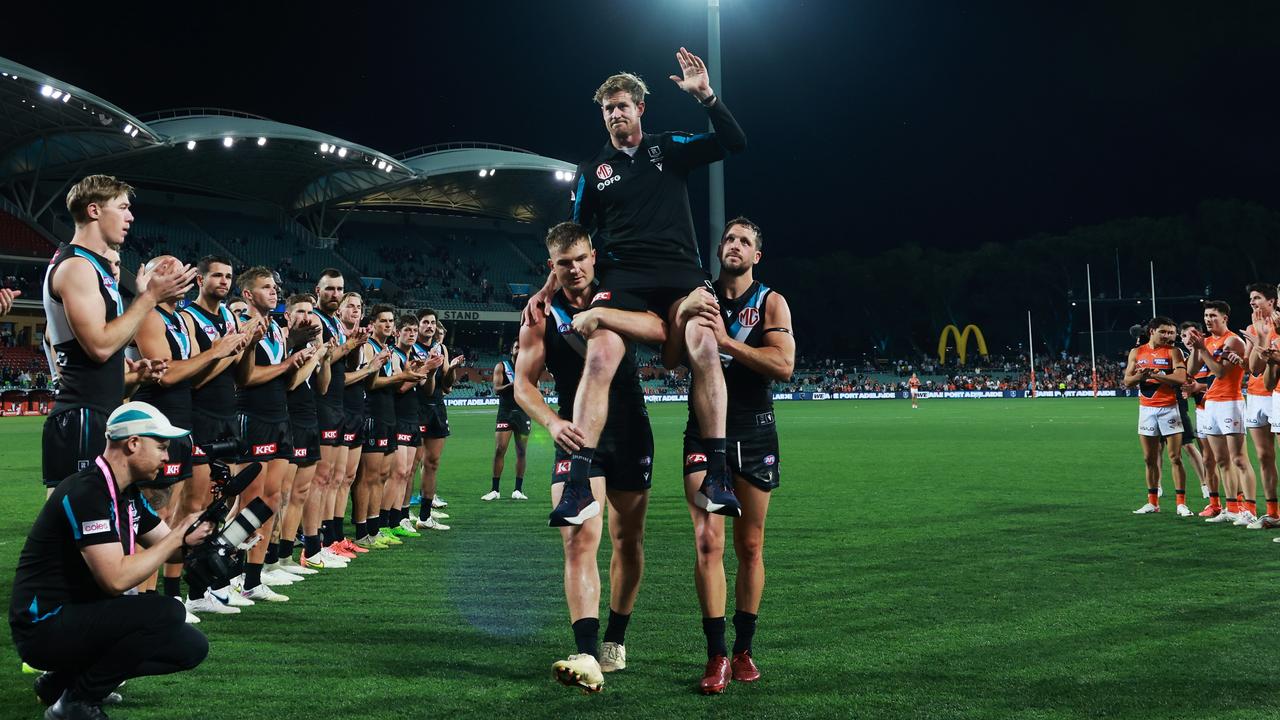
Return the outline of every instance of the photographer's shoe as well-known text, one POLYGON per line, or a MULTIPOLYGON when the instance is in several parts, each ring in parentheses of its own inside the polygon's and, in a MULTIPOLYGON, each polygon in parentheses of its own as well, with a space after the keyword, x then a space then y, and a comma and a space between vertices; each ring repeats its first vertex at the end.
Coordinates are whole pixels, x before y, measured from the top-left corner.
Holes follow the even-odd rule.
POLYGON ((243 591, 244 597, 256 601, 260 600, 270 602, 286 602, 290 599, 286 596, 276 592, 269 586, 265 584, 261 584, 251 589, 243 591))
POLYGON ((215 599, 221 600, 234 607, 250 607, 255 604, 253 601, 243 597, 241 593, 243 580, 241 578, 237 583, 230 584, 222 588, 214 589, 207 591, 212 594, 215 599), (237 586, 234 589, 233 584, 237 586))
POLYGON ((99 705, 72 700, 64 693, 57 701, 47 708, 44 714, 45 720, 109 720, 108 717, 99 705))
POLYGON ((188 599, 186 603, 187 611, 191 613, 232 614, 237 614, 241 612, 240 608, 231 605, 229 599, 223 600, 215 596, 209 589, 203 596, 194 600, 188 599))

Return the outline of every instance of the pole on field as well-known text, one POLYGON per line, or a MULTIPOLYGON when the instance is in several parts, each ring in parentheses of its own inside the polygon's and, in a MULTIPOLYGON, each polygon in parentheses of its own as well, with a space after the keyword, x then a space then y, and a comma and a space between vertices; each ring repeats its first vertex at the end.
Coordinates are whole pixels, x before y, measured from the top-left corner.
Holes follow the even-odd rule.
POLYGON ((1028 309, 1028 325, 1029 341, 1028 348, 1030 372, 1030 397, 1034 398, 1036 395, 1034 355, 1034 341, 1032 331, 1032 326, 1031 311, 1028 309))
POLYGON ((1096 355, 1094 335, 1094 326, 1092 308, 1091 275, 1090 265, 1086 264, 1086 276, 1088 300, 1089 331, 1090 341, 1092 385, 1093 397, 1097 398, 1097 386, 1096 355))
POLYGON ((1152 318, 1156 317, 1156 297, 1154 277, 1154 261, 1150 261, 1151 297, 1152 318))

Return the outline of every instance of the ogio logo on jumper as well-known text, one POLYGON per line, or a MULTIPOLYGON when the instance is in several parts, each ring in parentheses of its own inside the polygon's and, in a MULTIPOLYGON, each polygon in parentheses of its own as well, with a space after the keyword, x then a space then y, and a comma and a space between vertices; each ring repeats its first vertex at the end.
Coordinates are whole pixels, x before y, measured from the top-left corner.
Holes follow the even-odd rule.
POLYGON ((613 169, 608 163, 602 163, 597 167, 596 174, 600 180, 605 180, 609 178, 613 175, 613 169))
POLYGON ((180 474, 181 468, 181 463, 168 463, 164 465, 163 473, 165 477, 176 477, 180 474))
POLYGON ((110 522, 106 519, 100 520, 88 521, 82 522, 81 535, 87 535, 110 531, 110 522))
POLYGON ((592 299, 592 303, 603 301, 611 300, 611 291, 603 291, 595 294, 592 299))
POLYGON ((559 475, 568 474, 570 471, 571 461, 567 460, 561 460, 556 463, 554 474, 559 475))
POLYGON ((296 459, 305 459, 308 453, 306 448, 295 448, 293 452, 293 457, 296 459))
POLYGON ((753 307, 748 307, 741 310, 738 315, 738 319, 741 326, 745 328, 751 328, 758 324, 760 318, 758 310, 753 307))
POLYGON ((333 440, 337 439, 338 435, 338 430, 324 430, 321 434, 321 438, 325 440, 333 440))
POLYGON ((691 453, 686 455, 685 465, 690 466, 698 464, 702 464, 707 462, 707 456, 702 453, 691 453))
POLYGON ((277 443, 270 443, 266 444, 261 444, 252 446, 251 453, 254 457, 275 454, 277 451, 277 443))

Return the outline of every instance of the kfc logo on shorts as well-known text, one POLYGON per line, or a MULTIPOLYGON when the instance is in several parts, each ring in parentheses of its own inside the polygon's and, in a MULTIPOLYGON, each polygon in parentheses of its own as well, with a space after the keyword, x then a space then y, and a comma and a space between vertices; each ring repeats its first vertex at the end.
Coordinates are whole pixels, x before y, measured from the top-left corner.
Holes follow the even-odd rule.
POLYGON ((166 477, 176 477, 180 474, 181 468, 181 463, 166 463, 163 469, 163 475, 166 477))
POLYGON ((343 433, 343 441, 349 443, 355 441, 356 433, 343 433))
POLYGON ((389 439, 385 438, 381 438, 383 439, 378 439, 377 443, 377 447, 382 448, 389 447, 389 439))
POLYGON ((321 432, 321 439, 326 440, 336 440, 338 436, 338 430, 325 430, 321 432))
POLYGON ((753 307, 749 307, 741 310, 738 315, 738 320, 741 326, 745 328, 753 328, 759 321, 759 311, 753 307))
POLYGON ((422 433, 426 433, 427 429, 427 425, 420 425, 419 428, 419 432, 422 433))
POLYGON ((610 291, 603 291, 595 294, 592 299, 591 303, 610 300, 612 296, 610 291))
POLYGON ((771 454, 764 457, 763 461, 765 465, 770 466, 774 465, 777 461, 776 456, 771 454))
POLYGON ((403 434, 397 433, 397 441, 400 443, 407 444, 411 442, 412 438, 411 434, 403 434))
POLYGON ((296 459, 305 459, 308 453, 306 448, 295 448, 293 452, 293 457, 296 459))
POLYGON ((251 451, 252 456, 257 457, 276 454, 277 450, 277 443, 269 443, 267 444, 261 444, 252 446, 251 451))
POLYGON ((510 424, 506 422, 499 422, 496 426, 498 431, 505 431, 510 429, 510 424))
POLYGON ((686 455, 685 465, 690 466, 698 464, 702 464, 707 462, 707 456, 702 453, 691 453, 686 455))
POLYGON ((596 174, 600 180, 605 180, 609 178, 613 175, 613 169, 608 163, 602 163, 597 167, 596 174))
POLYGON ((86 521, 82 523, 81 534, 86 535, 95 534, 110 531, 110 523, 108 519, 101 519, 103 520, 86 521))
POLYGON ((571 460, 562 460, 556 462, 554 474, 559 475, 568 474, 570 470, 571 460))

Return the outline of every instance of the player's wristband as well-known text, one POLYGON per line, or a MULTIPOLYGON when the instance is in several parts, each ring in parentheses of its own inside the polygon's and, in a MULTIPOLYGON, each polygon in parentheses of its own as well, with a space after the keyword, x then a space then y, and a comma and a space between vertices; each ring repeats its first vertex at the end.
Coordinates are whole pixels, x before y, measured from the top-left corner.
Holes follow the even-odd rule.
POLYGON ((791 334, 791 330, 789 328, 781 327, 774 327, 772 328, 768 328, 763 331, 763 333, 778 332, 786 333, 787 334, 791 334))
POLYGON ((718 98, 714 93, 704 100, 699 101, 704 107, 709 108, 713 106, 716 102, 718 98))

